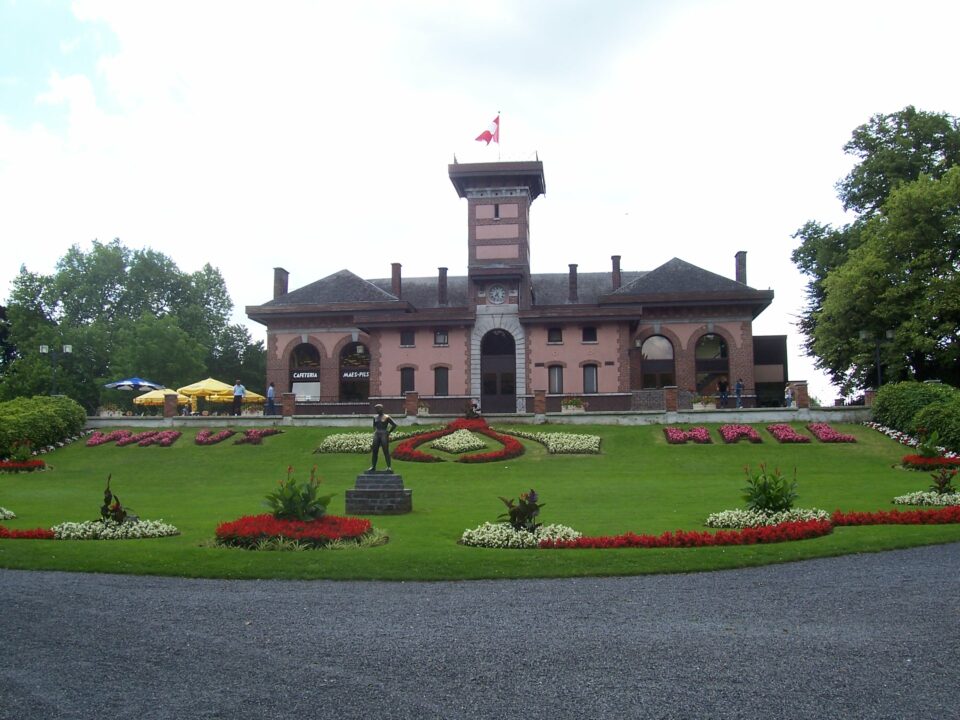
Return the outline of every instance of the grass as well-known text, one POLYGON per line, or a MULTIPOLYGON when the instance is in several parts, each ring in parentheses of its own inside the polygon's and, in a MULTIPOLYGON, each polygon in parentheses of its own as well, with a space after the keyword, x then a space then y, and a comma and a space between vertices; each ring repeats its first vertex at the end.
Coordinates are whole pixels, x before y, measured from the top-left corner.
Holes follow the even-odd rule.
MULTIPOLYGON (((326 435, 346 430, 330 428, 292 428, 255 445, 233 445, 232 439, 211 447, 195 446, 191 429, 170 448, 105 445, 88 449, 81 441, 46 456, 51 471, 0 476, 0 505, 18 513, 7 528, 31 528, 97 518, 107 475, 112 474, 112 490, 140 517, 173 523, 183 533, 178 537, 130 541, 62 541, 0 540, 0 567, 221 578, 247 578, 424 580, 625 575, 715 570, 960 540, 960 526, 883 526, 838 528, 829 536, 807 541, 743 547, 646 550, 519 551, 461 547, 456 542, 464 530, 494 519, 505 509, 497 496, 511 497, 535 487, 545 505, 541 520, 569 525, 589 536, 701 529, 708 513, 743 506, 744 466, 764 462, 799 478, 799 507, 869 511, 889 508, 892 497, 929 486, 929 474, 897 468, 905 448, 865 426, 836 425, 857 438, 857 444, 780 445, 760 426, 761 444, 722 445, 714 425, 710 427, 714 445, 667 446, 660 427, 577 426, 575 433, 595 433, 603 437, 601 456, 549 456, 540 444, 524 440, 526 455, 509 461, 485 464, 393 462, 413 496, 413 513, 396 516, 371 516, 374 526, 390 535, 389 543, 377 547, 301 552, 258 552, 216 547, 212 541, 217 523, 267 511, 262 499, 291 465, 302 480, 316 463, 325 493, 336 492, 328 511, 343 515, 345 492, 369 463, 369 456, 312 453, 326 435)), ((548 426, 538 430, 564 432, 548 426)))

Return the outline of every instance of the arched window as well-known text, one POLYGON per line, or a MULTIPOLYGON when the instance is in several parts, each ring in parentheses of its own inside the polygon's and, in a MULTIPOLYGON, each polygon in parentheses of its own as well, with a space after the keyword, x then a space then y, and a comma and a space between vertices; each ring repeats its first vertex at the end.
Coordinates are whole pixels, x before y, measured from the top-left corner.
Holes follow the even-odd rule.
POLYGON ((339 401, 344 402, 355 402, 366 401, 369 396, 370 372, 370 358, 368 349, 364 344, 357 342, 347 344, 341 349, 339 361, 340 381, 340 388, 339 401))
POLYGON ((308 343, 303 343, 296 346, 291 353, 290 362, 291 369, 310 367, 319 367, 321 363, 319 351, 316 347, 308 343))
POLYGON ((717 385, 720 379, 729 376, 729 363, 727 343, 722 336, 714 333, 708 333, 699 338, 696 344, 695 353, 696 391, 703 395, 711 395, 718 392, 717 385))
POLYGON ((674 350, 672 343, 666 337, 659 335, 654 335, 644 340, 641 346, 642 388, 647 389, 653 389, 676 385, 674 350))

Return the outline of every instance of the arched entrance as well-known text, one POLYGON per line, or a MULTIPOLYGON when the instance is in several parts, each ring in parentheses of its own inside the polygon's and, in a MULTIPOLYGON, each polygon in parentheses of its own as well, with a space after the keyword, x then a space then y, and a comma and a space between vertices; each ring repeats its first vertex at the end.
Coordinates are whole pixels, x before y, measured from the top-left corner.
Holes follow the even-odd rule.
POLYGON ((516 344, 513 336, 504 329, 495 329, 486 333, 481 340, 481 410, 486 413, 516 413, 516 344))
POLYGON ((311 343, 301 343, 295 347, 291 353, 289 362, 290 376, 290 391, 296 395, 298 400, 313 401, 321 400, 321 360, 319 352, 311 343))
POLYGON ((344 346, 340 352, 339 365, 339 402, 366 402, 369 397, 370 375, 370 358, 368 350, 363 343, 353 342, 344 346))

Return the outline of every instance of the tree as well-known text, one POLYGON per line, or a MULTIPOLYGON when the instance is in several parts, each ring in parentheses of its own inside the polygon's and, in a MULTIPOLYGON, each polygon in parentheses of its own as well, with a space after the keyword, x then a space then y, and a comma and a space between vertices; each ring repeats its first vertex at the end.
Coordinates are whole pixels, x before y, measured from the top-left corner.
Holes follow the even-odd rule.
POLYGON ((877 341, 889 329, 896 330, 894 341, 879 348, 888 379, 956 378, 956 315, 951 293, 957 290, 956 222, 960 200, 956 193, 960 160, 960 123, 949 115, 925 113, 910 107, 891 115, 877 115, 855 131, 845 150, 862 160, 837 187, 845 207, 860 213, 852 223, 837 229, 811 220, 793 235, 803 241, 791 256, 796 266, 808 277, 807 306, 798 324, 806 336, 805 349, 845 392, 871 384, 876 376, 877 341), (870 337, 860 340, 861 330, 869 331, 870 337))

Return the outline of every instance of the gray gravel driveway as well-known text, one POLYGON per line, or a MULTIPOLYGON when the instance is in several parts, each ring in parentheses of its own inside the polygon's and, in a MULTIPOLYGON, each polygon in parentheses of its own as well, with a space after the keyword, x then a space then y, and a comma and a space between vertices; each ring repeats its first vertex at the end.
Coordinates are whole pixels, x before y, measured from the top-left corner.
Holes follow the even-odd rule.
POLYGON ((0 570, 0 719, 185 718, 526 718, 960 718, 960 623, 960 543, 714 573, 623 578, 431 583, 227 581, 0 570))

